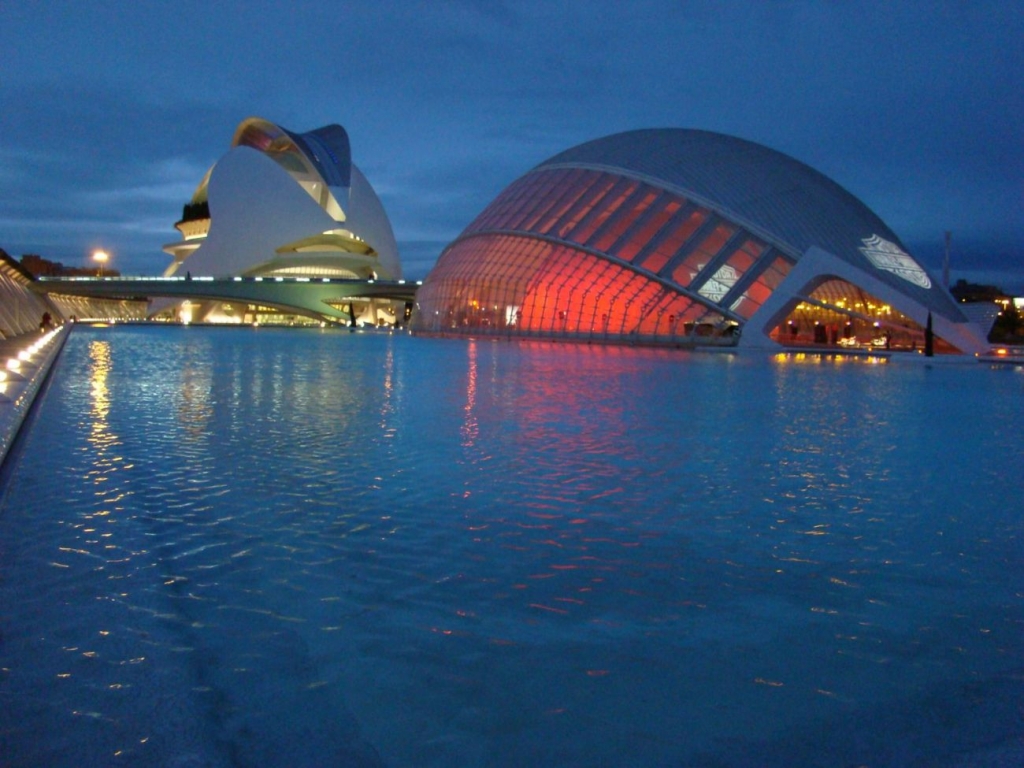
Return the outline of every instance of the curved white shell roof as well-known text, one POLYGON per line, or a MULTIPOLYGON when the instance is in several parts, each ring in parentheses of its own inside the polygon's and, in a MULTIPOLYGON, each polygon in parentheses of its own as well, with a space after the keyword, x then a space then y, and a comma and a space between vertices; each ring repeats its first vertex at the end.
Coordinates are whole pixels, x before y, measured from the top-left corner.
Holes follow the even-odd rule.
MULTIPOLYGON (((402 277, 397 245, 390 222, 372 186, 352 161, 348 136, 343 127, 333 124, 304 133, 294 132, 256 116, 244 120, 235 131, 231 150, 207 172, 191 202, 208 201, 210 217, 209 234, 190 256, 174 265, 179 270, 232 276, 284 265, 289 256, 280 254, 291 243, 338 230, 346 230, 372 249, 381 273, 392 279, 402 277)), ((344 262, 345 254, 338 254, 337 261, 344 262)), ((330 262, 330 253, 320 260, 330 262)))

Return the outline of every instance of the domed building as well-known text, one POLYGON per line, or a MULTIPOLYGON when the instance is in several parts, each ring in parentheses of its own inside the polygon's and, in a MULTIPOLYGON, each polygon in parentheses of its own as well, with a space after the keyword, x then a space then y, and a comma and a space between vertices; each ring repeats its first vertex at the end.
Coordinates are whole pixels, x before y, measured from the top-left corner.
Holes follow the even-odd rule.
POLYGON ((552 157, 509 185, 445 250, 419 290, 411 328, 422 333, 514 336, 598 342, 685 346, 740 346, 817 345, 922 348, 927 324, 932 323, 936 351, 976 353, 986 348, 984 333, 964 316, 954 299, 906 251, 896 234, 858 199, 819 172, 782 153, 742 139, 699 130, 657 129, 625 132, 582 144, 552 157))
MULTIPOLYGON (((235 131, 230 150, 206 173, 176 224, 183 240, 163 247, 174 259, 164 276, 362 278, 400 279, 402 275, 397 246, 389 219, 369 182, 352 161, 348 135, 342 126, 330 125, 305 133, 294 132, 257 117, 244 120, 235 131)), ((184 307, 190 319, 197 321, 244 321, 258 308, 233 307, 222 302, 205 302, 184 307)), ((354 319, 375 323, 394 310, 389 303, 367 301, 349 309, 354 319)), ((183 308, 177 304, 171 311, 181 313, 183 308)))

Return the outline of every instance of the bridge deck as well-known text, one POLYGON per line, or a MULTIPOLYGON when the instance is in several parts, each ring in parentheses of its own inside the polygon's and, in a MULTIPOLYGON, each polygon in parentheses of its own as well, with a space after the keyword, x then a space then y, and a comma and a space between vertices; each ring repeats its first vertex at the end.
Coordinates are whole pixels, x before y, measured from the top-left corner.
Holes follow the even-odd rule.
POLYGON ((412 302, 419 284, 415 282, 324 278, 244 277, 217 278, 209 277, 73 277, 65 278, 43 277, 33 283, 33 287, 39 292, 109 299, 143 299, 162 297, 196 300, 235 301, 274 307, 283 311, 332 319, 346 319, 348 314, 327 302, 341 303, 361 299, 373 299, 412 302))

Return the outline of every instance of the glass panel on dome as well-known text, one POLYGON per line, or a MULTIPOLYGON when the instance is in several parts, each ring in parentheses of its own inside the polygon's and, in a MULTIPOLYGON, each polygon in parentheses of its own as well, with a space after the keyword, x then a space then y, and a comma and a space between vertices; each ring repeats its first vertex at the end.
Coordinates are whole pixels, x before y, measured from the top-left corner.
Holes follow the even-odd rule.
POLYGON ((471 232, 500 227, 499 222, 504 222, 507 218, 508 212, 516 206, 518 201, 523 200, 528 193, 532 181, 531 177, 525 177, 516 181, 505 190, 466 228, 465 232, 471 232))
POLYGON ((623 268, 617 268, 614 281, 608 290, 609 310, 609 332, 621 334, 628 333, 629 329, 637 324, 639 320, 642 302, 637 301, 638 294, 652 284, 648 279, 631 272, 623 268))
POLYGON ((779 285, 792 267, 791 263, 779 255, 743 293, 741 297, 734 303, 731 309, 745 319, 749 319, 779 285))
POLYGON ((593 283, 588 287, 588 294, 584 297, 589 307, 587 314, 588 330, 596 334, 620 333, 621 313, 616 305, 624 295, 630 293, 633 276, 617 265, 604 261, 604 267, 593 283))
POLYGON ((678 250, 702 224, 707 217, 707 212, 700 209, 692 210, 682 221, 674 221, 669 225, 670 229, 648 253, 639 255, 637 265, 657 274, 678 250))
POLYGON ((526 179, 510 188, 496 199, 489 208, 485 228, 504 228, 514 213, 527 200, 531 185, 530 180, 526 179))
POLYGON ((742 277, 763 253, 766 246, 759 241, 749 237, 727 260, 726 264, 734 270, 738 277, 742 277))
POLYGON ((743 277, 763 251, 766 246, 752 238, 748 238, 721 264, 716 269, 714 274, 704 280, 697 292, 716 303, 721 303, 743 277))
POLYGON ((475 218, 470 223, 466 228, 466 232, 479 231, 483 229, 489 229, 493 222, 501 218, 509 203, 509 199, 515 196, 515 183, 500 195, 475 218))
POLYGON ((625 268, 586 253, 567 248, 555 248, 532 282, 522 306, 522 330, 561 334, 622 334, 631 319, 636 322, 642 302, 636 297, 651 285, 650 281, 625 268))
POLYGON ((628 314, 631 324, 626 330, 627 333, 638 336, 649 336, 657 333, 658 319, 657 307, 665 298, 669 292, 659 283, 648 280, 628 303, 632 311, 628 314))
POLYGON ((427 311, 433 308, 433 315, 423 322, 435 330, 458 329, 496 330, 506 326, 509 315, 508 307, 517 305, 525 291, 529 276, 535 273, 550 247, 546 243, 520 238, 500 236, 475 238, 458 243, 446 253, 443 260, 424 293, 417 301, 427 311))
POLYGON ((594 208, 589 216, 585 218, 575 230, 568 234, 566 238, 583 244, 607 222, 630 197, 639 185, 635 182, 630 180, 621 180, 610 190, 594 208))
POLYGON ((639 220, 635 231, 624 233, 622 241, 612 246, 611 251, 620 258, 627 261, 632 261, 672 218, 686 201, 676 198, 672 198, 665 193, 651 205, 646 215, 639 220))
POLYGON ((595 181, 600 177, 600 173, 589 171, 574 171, 571 182, 567 182, 563 188, 553 187, 543 203, 537 207, 535 215, 526 219, 521 228, 544 234, 548 233, 556 224, 579 200, 590 188, 595 181))
POLYGON ((594 233, 587 245, 597 250, 606 251, 645 213, 659 194, 658 190, 645 186, 640 186, 635 191, 630 200, 621 208, 616 216, 607 220, 601 229, 594 233))
POLYGON ((537 181, 530 177, 526 177, 515 184, 499 196, 488 209, 487 214, 475 229, 500 229, 509 228, 508 224, 514 213, 523 205, 529 202, 537 181))
POLYGON ((576 169, 533 174, 527 177, 528 183, 522 187, 523 194, 510 209, 504 221, 499 224, 500 228, 525 230, 540 215, 551 208, 564 195, 567 188, 571 188, 581 172, 576 169))
POLYGON ((614 185, 615 178, 602 174, 596 177, 584 193, 549 232, 559 238, 566 238, 580 223, 600 201, 614 185))
POLYGON ((739 277, 738 273, 728 264, 723 264, 716 269, 715 273, 706 279, 698 290, 699 294, 716 303, 721 302, 738 281, 739 277))
MULTIPOLYGON (((683 287, 690 285, 697 276, 716 256, 737 229, 727 222, 721 222, 711 233, 695 246, 682 262, 672 270, 672 280, 683 287)), ((709 282, 715 281, 719 285, 725 285, 730 278, 734 284, 735 280, 730 270, 724 271, 720 268, 709 282)))

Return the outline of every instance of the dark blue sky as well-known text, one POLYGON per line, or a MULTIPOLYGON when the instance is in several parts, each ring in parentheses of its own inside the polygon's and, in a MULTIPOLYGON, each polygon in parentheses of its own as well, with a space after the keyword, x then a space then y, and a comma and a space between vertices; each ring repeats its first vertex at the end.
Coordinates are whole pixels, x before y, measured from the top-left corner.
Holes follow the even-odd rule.
POLYGON ((1024 289, 1024 4, 1003 0, 964 2, 678 2, 643 0, 627 3, 373 2, 75 2, 0 4, 0 246, 15 256, 32 251, 68 264, 83 264, 94 246, 108 247, 122 272, 159 273, 170 260, 159 247, 178 238, 173 225, 206 169, 226 151, 237 123, 254 114, 300 132, 336 121, 350 133, 354 160, 377 190, 392 220, 408 277, 422 277, 442 249, 508 182, 566 147, 618 131, 646 127, 689 127, 724 132, 771 146, 821 170, 862 199, 900 235, 909 249, 934 271, 941 265, 943 231, 953 231, 952 273, 1024 289))

